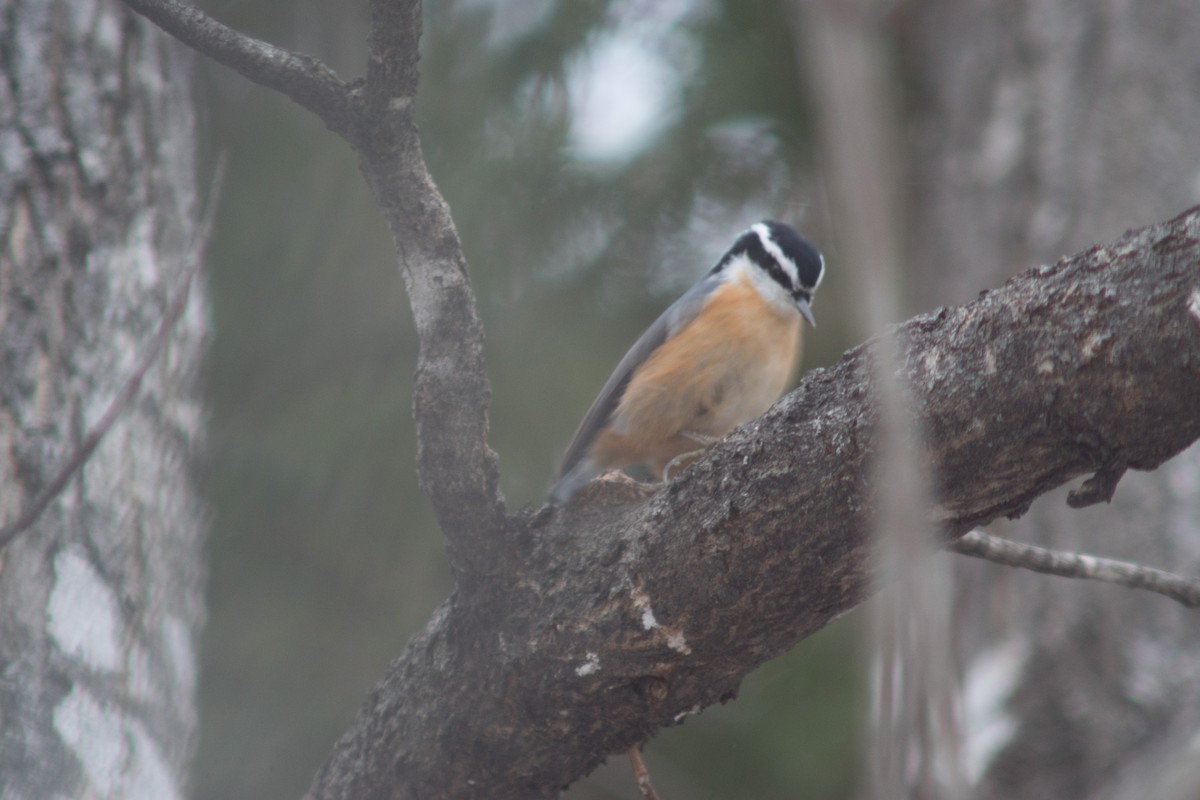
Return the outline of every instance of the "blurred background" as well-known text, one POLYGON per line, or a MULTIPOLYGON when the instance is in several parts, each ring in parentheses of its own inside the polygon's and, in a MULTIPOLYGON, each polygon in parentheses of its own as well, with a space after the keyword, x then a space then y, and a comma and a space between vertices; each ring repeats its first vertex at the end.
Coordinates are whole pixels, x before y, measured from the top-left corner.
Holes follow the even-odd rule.
MULTIPOLYGON (((416 345, 392 243, 346 145, 300 107, 201 59, 203 132, 210 162, 227 153, 229 170, 210 258, 210 293, 215 330, 207 381, 212 421, 205 485, 213 511, 209 617, 204 647, 195 796, 201 800, 299 796, 374 682, 451 588, 441 538, 415 478, 410 388, 416 345)), ((559 455, 610 369, 651 319, 713 264, 737 232, 765 216, 795 224, 826 251, 831 271, 814 308, 820 328, 807 338, 803 369, 831 363, 852 342, 824 191, 814 164, 815 127, 787 3, 720 0, 447 0, 427 4, 418 111, 427 161, 452 211, 469 261, 488 338, 492 435, 510 508, 540 503, 559 455)), ((853 797, 865 692, 853 614, 750 676, 736 702, 706 711, 650 741, 645 755, 657 788, 669 798, 853 797)), ((222 22, 279 45, 319 56, 346 80, 363 74, 366 3, 207 0, 202 5, 222 22)), ((567 793, 574 800, 636 796, 625 758, 617 758, 567 793)))

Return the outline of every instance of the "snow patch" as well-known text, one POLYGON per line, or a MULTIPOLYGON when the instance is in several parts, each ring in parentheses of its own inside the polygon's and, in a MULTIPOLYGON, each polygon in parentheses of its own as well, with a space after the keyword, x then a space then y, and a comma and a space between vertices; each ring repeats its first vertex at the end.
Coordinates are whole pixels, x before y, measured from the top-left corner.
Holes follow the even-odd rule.
POLYGON ((1194 322, 1200 325, 1200 288, 1196 288, 1192 292, 1187 303, 1187 310, 1192 317, 1194 322))
POLYGON ((990 346, 985 348, 984 359, 984 368, 985 374, 989 375, 996 374, 997 370, 996 358, 994 350, 990 346))
POLYGON ((114 708, 107 708, 78 685, 54 709, 53 724, 62 741, 69 747, 81 765, 89 785, 85 796, 107 797, 118 796, 135 800, 175 800, 181 797, 172 772, 154 741, 140 724, 124 717, 114 708))
POLYGON ((641 611, 641 620, 643 629, 648 631, 657 628, 659 625, 656 619, 650 604, 650 598, 643 592, 639 589, 635 589, 631 596, 633 603, 635 609, 641 611))
POLYGON ((1007 177, 1020 162, 1026 137, 1027 88, 1015 81, 1006 81, 1000 83, 995 95, 992 113, 984 131, 975 170, 978 177, 987 182, 997 182, 1007 177))
POLYGON ((586 677, 599 671, 600 665, 598 654, 594 652, 589 651, 583 664, 576 668, 575 673, 580 677, 586 677))
POLYGON ((50 596, 47 609, 49 633, 65 653, 81 660, 93 669, 115 671, 121 666, 120 625, 119 607, 115 595, 89 561, 75 548, 60 551, 54 562, 55 583, 50 596))
POLYGON ((686 640, 682 632, 676 629, 665 629, 667 645, 673 650, 682 654, 686 655, 691 653, 691 649, 686 640))
POLYGON ((940 351, 935 348, 928 351, 924 356, 923 361, 923 365, 926 372, 931 375, 935 375, 941 356, 940 351))
POLYGON ((673 716, 673 722, 679 722, 688 716, 696 714, 701 711, 701 704, 695 704, 690 708, 682 711, 673 716))
POLYGON ((650 598, 641 589, 634 589, 631 595, 634 608, 641 612, 641 621, 643 629, 647 631, 658 630, 662 633, 669 648, 686 656, 692 652, 682 631, 677 628, 662 625, 658 622, 651 606, 650 598))
POLYGON ((82 765, 88 781, 97 796, 106 797, 116 795, 124 758, 123 724, 119 714, 102 706, 92 697, 77 685, 53 711, 54 727, 63 741, 73 752, 82 765))
POLYGON ((1018 725, 1016 718, 1008 712, 1006 707, 1019 683, 1029 656, 1029 647, 1018 642, 1012 641, 987 649, 975 658, 965 674, 963 694, 964 719, 963 760, 968 780, 974 785, 980 780, 993 760, 1017 733, 1018 725))
POLYGON ((188 626, 179 617, 167 616, 162 623, 162 633, 167 659, 178 685, 180 693, 190 695, 195 691, 197 679, 196 654, 188 626))
POLYGON ((1096 332, 1092 332, 1085 341, 1082 349, 1082 353, 1085 360, 1091 360, 1097 352, 1107 337, 1104 335, 1096 332))

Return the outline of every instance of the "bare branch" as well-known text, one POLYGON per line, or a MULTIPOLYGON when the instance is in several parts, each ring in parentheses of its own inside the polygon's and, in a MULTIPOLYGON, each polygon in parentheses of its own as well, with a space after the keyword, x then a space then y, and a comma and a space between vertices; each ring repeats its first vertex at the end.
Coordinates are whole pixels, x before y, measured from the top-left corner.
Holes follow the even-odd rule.
POLYGON ((226 159, 222 157, 218 162, 210 189, 208 207, 195 236, 189 256, 191 261, 174 296, 169 303, 157 330, 136 368, 117 395, 112 400, 99 420, 85 436, 68 460, 42 491, 14 521, 0 529, 0 548, 4 548, 15 538, 34 524, 88 460, 114 424, 127 409, 139 390, 146 374, 157 359, 172 331, 185 311, 192 284, 203 264, 205 251, 210 238, 215 215, 216 201, 224 179, 226 159))
POLYGON ((419 0, 372 0, 366 107, 370 119, 355 147, 363 173, 393 234, 420 344, 413 399, 417 430, 419 482, 435 509, 455 573, 461 579, 471 575, 471 582, 487 574, 503 574, 505 512, 495 454, 488 448, 488 409, 492 395, 484 357, 484 334, 467 265, 452 217, 424 162, 411 102, 419 79, 418 45, 422 30, 419 0))
POLYGON ((975 530, 948 544, 946 548, 960 554, 984 559, 1000 564, 1063 577, 1095 580, 1159 593, 1191 608, 1200 607, 1200 580, 1129 562, 1085 554, 1053 550, 1033 545, 1021 543, 975 530))
POLYGON ((397 99, 414 97, 419 83, 419 42, 422 31, 420 0, 370 0, 371 25, 368 41, 367 95, 369 107, 376 110, 383 109, 397 99))
POLYGON ((496 456, 487 446, 488 416, 491 393, 483 355, 484 335, 464 255, 449 210, 426 168, 412 110, 419 77, 420 3, 416 0, 372 0, 365 103, 358 89, 344 83, 318 59, 285 50, 237 32, 180 0, 124 0, 127 5, 188 45, 255 82, 276 90, 312 111, 354 147, 362 171, 393 234, 420 343, 414 397, 420 484, 432 502, 447 543, 452 564, 459 575, 495 572, 506 511, 500 494, 496 456))
POLYGON ((241 33, 217 21, 195 6, 176 0, 122 0, 125 4, 188 46, 237 72, 251 81, 276 90, 314 113, 333 131, 350 138, 356 126, 355 115, 352 111, 352 93, 350 87, 339 79, 335 72, 315 57, 294 53, 241 33))
POLYGON ((631 762, 634 778, 644 800, 660 800, 660 797, 652 785, 649 774, 640 750, 640 745, 635 745, 627 751, 631 762))

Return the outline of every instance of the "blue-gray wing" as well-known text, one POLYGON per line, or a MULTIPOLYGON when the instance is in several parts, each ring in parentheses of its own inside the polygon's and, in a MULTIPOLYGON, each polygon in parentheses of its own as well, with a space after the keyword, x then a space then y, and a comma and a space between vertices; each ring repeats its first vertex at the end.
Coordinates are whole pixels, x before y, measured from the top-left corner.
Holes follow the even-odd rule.
POLYGON ((694 318, 703 306, 708 296, 721 281, 720 276, 710 275, 695 285, 663 312, 639 338, 621 360, 582 420, 566 452, 555 484, 551 491, 551 499, 561 503, 596 474, 596 468, 584 459, 597 434, 609 424, 627 385, 633 374, 659 346, 694 318))

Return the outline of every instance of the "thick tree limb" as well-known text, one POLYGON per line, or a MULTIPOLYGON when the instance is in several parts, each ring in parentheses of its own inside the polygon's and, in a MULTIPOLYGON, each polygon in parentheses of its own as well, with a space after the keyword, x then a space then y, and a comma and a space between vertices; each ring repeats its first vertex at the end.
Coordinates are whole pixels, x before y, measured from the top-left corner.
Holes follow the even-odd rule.
MULTIPOLYGON (((870 344, 853 350, 829 370, 817 370, 768 414, 732 434, 660 492, 622 480, 597 481, 564 509, 511 520, 509 571, 484 587, 460 588, 391 667, 314 781, 312 798, 549 797, 599 763, 691 713, 733 696, 744 675, 860 603, 870 587, 867 535, 876 492, 863 481, 875 452, 876 405, 870 344)), ((1200 208, 1021 276, 965 306, 920 316, 899 327, 900 367, 928 435, 928 459, 937 501, 932 513, 950 539, 1000 516, 1020 516, 1037 496, 1085 473, 1154 468, 1200 436, 1200 316, 1189 309, 1200 287, 1200 208)))
POLYGON ((1129 562, 1079 553, 1058 551, 1018 542, 977 531, 971 531, 949 544, 948 548, 958 553, 988 560, 998 564, 1022 568, 1057 576, 1095 580, 1156 592, 1192 608, 1200 608, 1200 580, 1129 562))
POLYGON ((393 234, 420 344, 414 395, 420 483, 437 513, 455 571, 461 579, 495 570, 505 517, 495 455, 487 446, 488 416, 491 392, 483 357, 484 334, 460 241, 447 207, 426 168, 414 117, 413 101, 419 78, 420 3, 416 0, 372 0, 366 91, 341 82, 329 68, 312 57, 292 53, 234 31, 180 0, 123 0, 129 6, 184 42, 255 82, 276 89, 318 115, 333 130, 347 139, 355 150, 362 171, 393 234))

